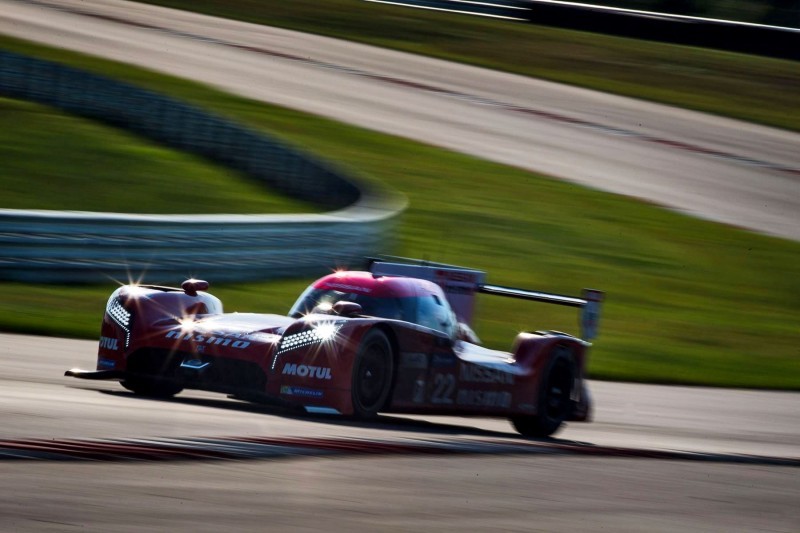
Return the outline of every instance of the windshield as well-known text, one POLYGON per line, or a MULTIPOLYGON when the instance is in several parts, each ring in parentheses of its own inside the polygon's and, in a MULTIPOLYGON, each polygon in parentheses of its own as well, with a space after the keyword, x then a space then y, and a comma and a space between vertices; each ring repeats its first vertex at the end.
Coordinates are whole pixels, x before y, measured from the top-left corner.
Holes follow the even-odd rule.
POLYGON ((362 314, 369 316, 408 321, 413 322, 416 315, 416 306, 414 298, 380 298, 358 293, 351 293, 328 289, 317 289, 310 286, 300 297, 290 311, 290 316, 297 318, 303 315, 311 313, 314 308, 320 306, 331 306, 340 301, 354 302, 362 306, 362 314))

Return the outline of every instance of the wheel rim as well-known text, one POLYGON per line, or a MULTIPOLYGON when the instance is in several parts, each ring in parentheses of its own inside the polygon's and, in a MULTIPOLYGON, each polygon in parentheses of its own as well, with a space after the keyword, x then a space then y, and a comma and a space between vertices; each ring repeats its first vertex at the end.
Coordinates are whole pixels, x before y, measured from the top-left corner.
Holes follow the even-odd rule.
POLYGON ((558 361, 553 368, 547 384, 546 394, 544 399, 545 415, 552 420, 560 420, 566 417, 570 403, 570 392, 572 377, 570 370, 569 365, 566 361, 558 361))
POLYGON ((358 398, 359 402, 363 408, 368 409, 380 408, 379 403, 386 387, 386 366, 387 352, 379 344, 372 344, 365 351, 359 363, 357 378, 358 398))

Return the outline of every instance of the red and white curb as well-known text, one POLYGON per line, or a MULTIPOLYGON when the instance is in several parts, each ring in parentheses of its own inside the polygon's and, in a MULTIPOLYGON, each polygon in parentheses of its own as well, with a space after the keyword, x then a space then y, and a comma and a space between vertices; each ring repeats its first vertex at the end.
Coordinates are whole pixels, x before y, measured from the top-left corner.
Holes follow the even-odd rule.
POLYGON ((111 461, 243 460, 250 459, 275 459, 299 457, 377 455, 382 456, 419 455, 561 455, 716 462, 800 467, 800 458, 791 458, 662 450, 651 450, 570 443, 566 441, 529 441, 465 439, 451 440, 400 439, 392 441, 365 439, 284 437, 251 437, 117 439, 34 439, 0 440, 0 460, 111 461))

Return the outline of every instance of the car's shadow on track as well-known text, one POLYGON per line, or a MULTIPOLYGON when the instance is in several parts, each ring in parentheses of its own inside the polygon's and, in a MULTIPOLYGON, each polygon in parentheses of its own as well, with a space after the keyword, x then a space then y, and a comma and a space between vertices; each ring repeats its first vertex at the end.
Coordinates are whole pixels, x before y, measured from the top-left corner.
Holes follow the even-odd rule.
MULTIPOLYGON (((308 421, 331 426, 359 428, 436 435, 486 437, 555 443, 584 444, 568 440, 553 438, 527 438, 517 434, 510 427, 508 432, 496 431, 463 425, 429 421, 405 416, 381 415, 369 420, 358 419, 346 416, 307 413, 301 409, 255 403, 229 398, 201 398, 189 396, 178 396, 170 398, 159 398, 140 396, 128 391, 105 389, 90 387, 74 387, 86 390, 93 390, 103 394, 138 401, 173 403, 242 412, 266 414, 289 420, 308 421)), ((458 421, 464 421, 463 417, 458 421)))

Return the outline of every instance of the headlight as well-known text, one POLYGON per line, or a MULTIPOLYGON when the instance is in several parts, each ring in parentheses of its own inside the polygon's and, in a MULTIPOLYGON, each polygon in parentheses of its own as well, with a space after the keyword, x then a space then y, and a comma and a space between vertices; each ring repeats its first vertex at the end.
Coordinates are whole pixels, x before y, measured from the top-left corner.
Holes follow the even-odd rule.
POLYGON ((132 316, 130 312, 124 308, 118 297, 116 295, 112 295, 108 301, 106 309, 106 314, 122 329, 126 332, 125 343, 125 348, 129 347, 131 331, 131 320, 132 316))
POLYGON ((121 327, 127 330, 130 326, 131 313, 124 308, 119 300, 116 296, 112 296, 108 301, 106 311, 111 318, 121 327))
POLYGON ((311 329, 306 330, 283 337, 278 350, 279 354, 292 350, 317 344, 332 341, 336 336, 341 326, 341 322, 325 322, 314 325, 311 329))

